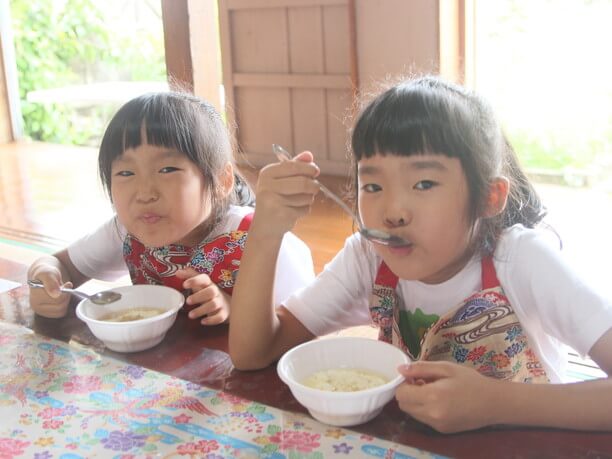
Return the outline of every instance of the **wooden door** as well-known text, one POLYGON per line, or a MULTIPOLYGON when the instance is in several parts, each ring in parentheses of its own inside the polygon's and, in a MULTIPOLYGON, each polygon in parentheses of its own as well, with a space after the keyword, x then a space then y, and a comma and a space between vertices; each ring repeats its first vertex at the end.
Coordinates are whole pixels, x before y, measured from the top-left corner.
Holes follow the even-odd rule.
POLYGON ((313 152, 322 171, 329 174, 345 174, 348 170, 347 147, 349 117, 354 101, 354 95, 358 85, 356 64, 354 0, 219 0, 222 66, 228 121, 236 127, 236 140, 245 157, 242 162, 260 166, 276 160, 271 151, 271 143, 278 143, 293 153, 308 149, 313 152))

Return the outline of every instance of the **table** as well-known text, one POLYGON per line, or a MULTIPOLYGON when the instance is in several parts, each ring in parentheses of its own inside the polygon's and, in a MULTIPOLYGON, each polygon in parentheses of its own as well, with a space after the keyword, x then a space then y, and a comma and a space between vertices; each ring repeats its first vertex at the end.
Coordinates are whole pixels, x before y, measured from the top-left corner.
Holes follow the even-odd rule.
MULTIPOLYGON (((239 451, 249 457, 326 457, 350 453, 354 457, 431 457, 442 456, 478 458, 612 458, 612 433, 580 432, 551 429, 500 427, 450 435, 440 434, 404 414, 392 400, 380 415, 368 423, 348 429, 331 428, 312 420, 278 377, 274 366, 259 371, 243 372, 234 369, 227 353, 227 326, 204 327, 180 314, 161 344, 149 350, 130 354, 115 353, 105 348, 72 312, 64 319, 48 319, 34 315, 29 307, 28 290, 25 286, 0 294, 0 319, 6 323, 0 330, 0 356, 13 355, 15 346, 32 349, 43 368, 49 358, 64 359, 65 372, 88 371, 86 381, 98 388, 111 383, 122 389, 102 395, 100 403, 111 393, 119 403, 129 406, 134 400, 119 397, 123 392, 141 394, 140 375, 152 386, 139 409, 163 406, 170 412, 156 414, 158 423, 171 422, 172 411, 181 407, 186 411, 174 416, 197 417, 198 423, 190 423, 181 433, 193 434, 194 426, 207 426, 199 442, 189 441, 182 453, 198 456, 208 448, 212 457, 231 457, 239 451), (240 443, 232 419, 240 426, 240 435, 249 437, 251 442, 240 443), (9 327, 7 322, 27 327, 9 327), (209 425, 214 418, 218 424, 209 425)), ((21 282, 25 281, 25 266, 0 258, 0 272, 5 278, 21 282)), ((112 438, 103 431, 98 433, 108 444, 142 440, 120 437, 112 438)), ((76 382, 65 379, 63 385, 73 391, 84 390, 82 378, 76 382)), ((0 411, 6 405, 7 384, 0 391, 0 411)), ((140 428, 147 417, 147 410, 140 412, 140 428)), ((3 427, 0 431, 0 454, 3 446, 3 427)), ((26 374, 32 377, 38 370, 31 367, 26 374)), ((38 421, 46 416, 40 409, 38 421)), ((157 433, 160 442, 166 438, 157 433)))

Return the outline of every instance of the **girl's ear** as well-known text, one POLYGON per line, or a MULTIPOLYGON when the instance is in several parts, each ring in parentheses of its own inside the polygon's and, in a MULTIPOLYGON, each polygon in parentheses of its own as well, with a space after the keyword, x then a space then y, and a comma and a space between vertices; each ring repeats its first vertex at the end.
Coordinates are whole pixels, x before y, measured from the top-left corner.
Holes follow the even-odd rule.
POLYGON ((234 170, 233 165, 228 161, 223 169, 219 182, 220 190, 222 196, 225 197, 229 195, 232 191, 234 187, 234 170))
POLYGON ((501 213, 505 209, 509 191, 509 180, 505 177, 501 176, 496 178, 490 183, 489 187, 488 196, 486 202, 486 206, 484 210, 483 217, 488 218, 493 217, 501 213))

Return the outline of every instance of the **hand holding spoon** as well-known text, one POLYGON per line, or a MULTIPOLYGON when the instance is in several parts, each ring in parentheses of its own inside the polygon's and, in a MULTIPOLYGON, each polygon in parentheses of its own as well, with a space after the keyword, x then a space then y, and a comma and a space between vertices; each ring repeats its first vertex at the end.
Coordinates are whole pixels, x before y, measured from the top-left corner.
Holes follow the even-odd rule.
MULTIPOLYGON (((93 303, 100 305, 105 305, 116 301, 121 298, 121 294, 110 290, 99 292, 92 295, 85 294, 85 293, 78 290, 62 287, 60 287, 60 291, 70 293, 78 297, 85 299, 89 299, 93 303)), ((32 288, 45 288, 42 282, 38 280, 28 280, 27 285, 32 288)))
MULTIPOLYGON (((398 236, 393 235, 381 230, 369 228, 364 226, 359 216, 354 213, 338 196, 322 184, 317 182, 321 191, 329 198, 333 200, 338 205, 357 223, 360 234, 365 238, 371 241, 379 244, 394 247, 407 246, 411 243, 398 236)), ((277 144, 272 144, 273 150, 280 162, 290 160, 293 156, 281 146, 277 144)))

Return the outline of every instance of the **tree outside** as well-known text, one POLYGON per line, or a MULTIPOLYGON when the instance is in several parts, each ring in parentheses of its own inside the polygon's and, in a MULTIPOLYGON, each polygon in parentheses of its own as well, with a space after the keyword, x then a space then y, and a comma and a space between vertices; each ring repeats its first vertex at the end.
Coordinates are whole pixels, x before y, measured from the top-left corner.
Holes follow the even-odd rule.
POLYGON ((558 175, 568 184, 607 183, 612 191, 612 60, 608 57, 612 34, 609 24, 612 13, 612 2, 607 0, 497 0, 476 2, 476 54, 475 87, 492 101, 523 164, 530 170, 558 175))
POLYGON ((34 140, 57 143, 97 146, 108 120, 121 104, 117 94, 112 94, 108 101, 94 103, 90 100, 104 99, 104 95, 92 93, 100 90, 93 82, 152 82, 165 83, 166 75, 160 0, 108 0, 104 2, 92 0, 11 0, 11 7, 20 96, 25 135, 34 140), (77 97, 67 98, 58 95, 72 91, 73 96, 78 93, 75 87, 90 94, 80 102, 77 97))

